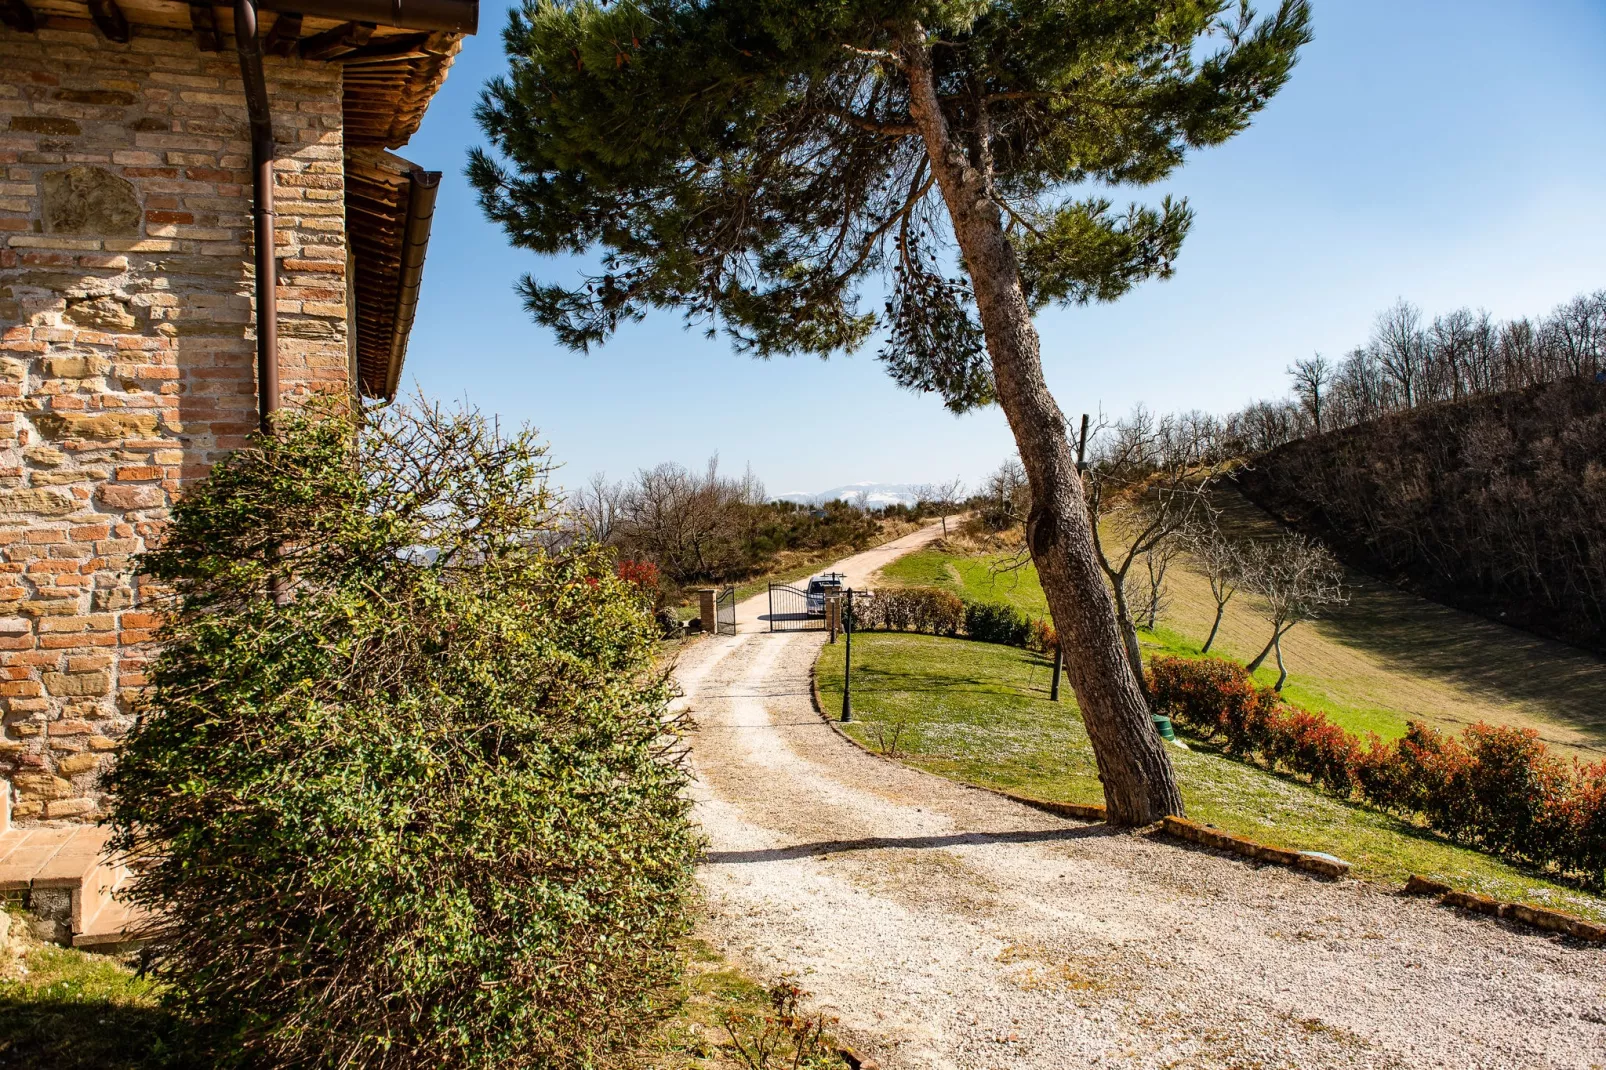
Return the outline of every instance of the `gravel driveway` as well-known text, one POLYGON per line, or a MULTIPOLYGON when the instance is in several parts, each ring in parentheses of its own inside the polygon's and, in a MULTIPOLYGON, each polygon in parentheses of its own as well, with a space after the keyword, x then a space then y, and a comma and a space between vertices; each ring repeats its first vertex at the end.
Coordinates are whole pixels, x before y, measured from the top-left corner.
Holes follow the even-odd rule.
MULTIPOLYGON (((700 875, 709 907, 708 935, 728 956, 763 977, 795 976, 848 1037, 891 1070, 900 1068, 1219 1067, 1606 1067, 1606 952, 1456 912, 1358 881, 1331 883, 1276 867, 1262 868, 1137 834, 1070 822, 865 754, 836 735, 811 708, 809 676, 823 633, 765 634, 763 596, 737 607, 743 635, 707 638, 684 653, 677 672, 699 728, 694 741, 696 808, 710 844, 700 875)), ((859 586, 882 564, 934 537, 929 529, 837 565, 859 586)))

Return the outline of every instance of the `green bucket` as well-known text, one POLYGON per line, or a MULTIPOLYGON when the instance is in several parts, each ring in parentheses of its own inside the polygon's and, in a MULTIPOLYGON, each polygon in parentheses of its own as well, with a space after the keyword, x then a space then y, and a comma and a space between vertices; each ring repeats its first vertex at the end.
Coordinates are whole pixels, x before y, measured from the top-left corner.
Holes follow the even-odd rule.
POLYGON ((1176 739, 1171 719, 1167 715, 1159 714, 1153 714, 1152 719, 1157 730, 1161 737, 1168 742, 1176 739))

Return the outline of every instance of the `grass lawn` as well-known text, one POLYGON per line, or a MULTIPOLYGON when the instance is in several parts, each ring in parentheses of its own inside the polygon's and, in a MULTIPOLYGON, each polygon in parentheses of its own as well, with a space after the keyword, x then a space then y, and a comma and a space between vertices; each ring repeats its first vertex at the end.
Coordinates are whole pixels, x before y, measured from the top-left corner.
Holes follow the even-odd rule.
POLYGON ((126 1070, 200 1066, 182 1057, 183 1024, 158 1006, 158 989, 117 959, 29 941, 20 962, 0 965, 0 1066, 28 1067, 32 1070, 126 1070))
MULTIPOLYGON (((1298 625, 1283 641, 1289 676, 1284 692, 1291 702, 1328 715, 1352 732, 1374 731, 1387 739, 1400 736, 1411 719, 1454 732, 1479 721, 1535 728, 1552 749, 1588 762, 1606 759, 1606 660, 1415 596, 1351 572, 1352 598, 1323 620, 1298 625)), ((882 569, 883 583, 942 586, 970 599, 1008 603, 1035 617, 1048 617, 1046 602, 1034 567, 1003 571, 1014 559, 998 555, 964 556, 926 548, 882 569)), ((1140 635, 1146 653, 1197 656, 1215 610, 1205 578, 1179 562, 1170 579, 1171 604, 1155 633, 1140 635)), ((1246 662, 1260 651, 1270 632, 1248 596, 1239 594, 1230 604, 1212 653, 1246 662)), ((1221 498, 1225 523, 1246 535, 1263 535, 1275 530, 1271 520, 1236 495, 1221 498)), ((1276 667, 1268 663, 1256 676, 1268 686, 1276 681, 1276 667)))
MULTIPOLYGON (((1103 798, 1087 736, 1068 686, 1060 703, 1048 702, 1052 666, 1040 656, 1009 647, 909 634, 869 633, 854 636, 854 721, 847 729, 870 749, 889 750, 896 735, 896 756, 911 765, 964 782, 1055 801, 1102 804, 1103 798)), ((1172 751, 1190 817, 1238 834, 1289 848, 1328 851, 1352 863, 1359 877, 1401 883, 1414 872, 1501 899, 1549 906, 1596 919, 1606 919, 1606 901, 1478 852, 1456 846, 1410 824, 1365 807, 1343 802, 1302 784, 1195 746, 1193 751, 1172 751)), ((840 707, 843 645, 825 646, 816 669, 823 704, 829 710, 840 707)))
MULTIPOLYGON (((185 1024, 160 1007, 158 987, 117 958, 31 942, 18 962, 0 965, 0 1066, 45 1070, 199 1070, 208 1064, 185 1056, 185 1024)), ((638 1064, 658 1070, 740 1070, 744 1067, 724 1023, 731 1020, 745 1047, 752 1049, 772 1011, 766 989, 729 965, 704 942, 689 941, 681 1012, 664 1024, 639 1053, 638 1064)))

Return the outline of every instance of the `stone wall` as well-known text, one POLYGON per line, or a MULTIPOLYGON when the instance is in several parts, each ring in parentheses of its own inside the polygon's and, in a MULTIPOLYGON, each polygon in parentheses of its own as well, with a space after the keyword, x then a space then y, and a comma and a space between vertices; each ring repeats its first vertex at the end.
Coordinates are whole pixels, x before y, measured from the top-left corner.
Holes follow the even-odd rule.
MULTIPOLYGON (((234 52, 200 53, 190 35, 138 27, 129 45, 112 44, 87 27, 23 34, 0 27, 0 716, 0 777, 13 783, 17 821, 90 820, 97 810, 97 779, 131 721, 156 618, 142 601, 130 561, 159 530, 173 497, 254 430, 256 415, 249 151, 246 109, 234 52)), ((267 70, 280 156, 277 172, 280 360, 286 401, 320 390, 349 390, 339 66, 269 58, 267 70)))

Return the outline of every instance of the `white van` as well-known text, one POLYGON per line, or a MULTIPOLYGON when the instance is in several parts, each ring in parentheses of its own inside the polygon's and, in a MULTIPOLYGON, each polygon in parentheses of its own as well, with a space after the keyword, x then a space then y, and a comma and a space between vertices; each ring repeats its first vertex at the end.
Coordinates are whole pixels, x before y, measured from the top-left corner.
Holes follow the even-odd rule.
POLYGON ((838 573, 826 573, 809 579, 806 589, 806 612, 810 615, 824 616, 825 611, 826 590, 831 587, 841 588, 845 587, 845 577, 838 573))

